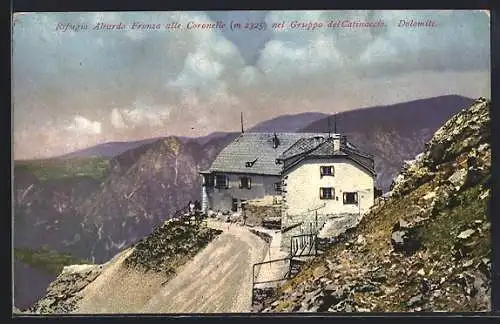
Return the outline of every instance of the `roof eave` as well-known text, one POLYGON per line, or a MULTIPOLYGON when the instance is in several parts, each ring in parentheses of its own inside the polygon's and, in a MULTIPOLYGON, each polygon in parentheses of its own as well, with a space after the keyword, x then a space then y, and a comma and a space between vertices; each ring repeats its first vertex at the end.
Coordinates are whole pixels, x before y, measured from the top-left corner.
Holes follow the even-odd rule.
POLYGON ((277 173, 261 172, 244 171, 228 170, 222 170, 218 169, 220 170, 213 170, 207 171, 206 175, 207 174, 216 173, 243 174, 257 175, 266 176, 280 176, 281 172, 281 171, 275 172, 277 173))
POLYGON ((367 171, 373 176, 376 176, 376 171, 373 169, 365 165, 354 159, 349 155, 344 153, 343 155, 337 154, 339 155, 317 155, 317 156, 310 154, 302 157, 290 165, 285 169, 283 169, 282 174, 299 164, 303 161, 307 159, 314 158, 322 158, 326 159, 331 158, 347 158, 355 163, 367 171))

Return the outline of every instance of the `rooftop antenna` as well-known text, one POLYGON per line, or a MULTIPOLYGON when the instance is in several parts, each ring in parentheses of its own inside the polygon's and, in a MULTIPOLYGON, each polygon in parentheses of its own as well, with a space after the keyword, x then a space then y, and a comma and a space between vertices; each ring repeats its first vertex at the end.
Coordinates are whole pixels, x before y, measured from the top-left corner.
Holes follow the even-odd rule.
POLYGON ((244 129, 243 118, 243 112, 241 112, 241 133, 244 133, 244 129))
POLYGON ((334 133, 337 134, 337 123, 336 114, 334 114, 334 133))
POLYGON ((331 136, 331 116, 328 116, 328 138, 332 137, 331 136))

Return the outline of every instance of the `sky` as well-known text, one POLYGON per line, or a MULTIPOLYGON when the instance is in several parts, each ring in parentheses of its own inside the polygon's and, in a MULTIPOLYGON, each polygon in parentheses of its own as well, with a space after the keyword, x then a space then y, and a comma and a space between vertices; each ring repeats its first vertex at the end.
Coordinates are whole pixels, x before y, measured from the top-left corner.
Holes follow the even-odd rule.
POLYGON ((202 136, 215 131, 238 131, 240 127, 240 113, 243 112, 246 128, 268 119, 282 115, 309 112, 331 113, 449 94, 457 94, 473 98, 490 95, 490 42, 489 19, 487 11, 472 10, 468 11, 302 11, 150 12, 16 13, 13 18, 12 33, 12 83, 13 147, 14 159, 41 158, 60 155, 105 142, 135 140, 167 135, 202 136), (326 22, 338 21, 383 22, 384 27, 326 28, 326 22), (230 30, 230 22, 267 23, 264 30, 230 30), (213 23, 219 21, 227 26, 222 29, 185 29, 188 23, 213 23), (400 20, 434 21, 436 27, 399 27, 400 20), (323 27, 312 30, 291 28, 293 21, 324 23, 323 27), (161 30, 131 30, 132 23, 161 24, 161 30), (125 25, 123 30, 93 30, 97 23, 125 25), (57 29, 58 24, 87 25, 88 30, 57 29), (181 24, 181 29, 163 29, 164 25, 175 22, 181 24), (273 23, 285 22, 285 28, 272 28, 273 23))

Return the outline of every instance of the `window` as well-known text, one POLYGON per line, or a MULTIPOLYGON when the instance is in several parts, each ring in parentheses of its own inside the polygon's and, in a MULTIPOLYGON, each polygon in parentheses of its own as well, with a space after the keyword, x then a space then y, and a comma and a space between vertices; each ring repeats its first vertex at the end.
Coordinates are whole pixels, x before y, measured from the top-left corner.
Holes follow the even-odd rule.
POLYGON ((216 180, 215 182, 216 188, 228 188, 229 183, 228 182, 228 178, 224 175, 217 175, 215 179, 216 180))
POLYGON ((343 193, 343 203, 346 204, 357 204, 358 202, 358 196, 357 192, 347 192, 343 193))
POLYGON ((215 184, 215 179, 213 175, 211 174, 209 174, 205 176, 205 186, 211 188, 213 188, 215 184))
POLYGON ((282 186, 281 181, 279 182, 274 183, 274 188, 276 192, 281 193, 282 191, 282 186))
POLYGON ((334 189, 332 188, 320 188, 320 199, 334 199, 334 189))
POLYGON ((332 166, 321 166, 320 169, 320 173, 321 177, 326 176, 333 176, 334 174, 334 167, 332 166))
POLYGON ((247 177, 241 177, 240 180, 240 188, 242 188, 251 189, 251 178, 247 177))

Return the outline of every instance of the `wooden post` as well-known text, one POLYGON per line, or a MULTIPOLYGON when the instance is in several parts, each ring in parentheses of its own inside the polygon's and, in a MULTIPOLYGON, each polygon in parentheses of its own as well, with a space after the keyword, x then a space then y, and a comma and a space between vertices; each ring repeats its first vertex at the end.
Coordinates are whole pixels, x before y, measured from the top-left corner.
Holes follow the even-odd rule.
POLYGON ((315 228, 315 232, 318 232, 318 213, 316 209, 315 214, 315 226, 316 226, 315 228))
POLYGON ((253 265, 252 270, 252 281, 251 302, 251 306, 253 309, 254 301, 254 294, 255 278, 255 265, 253 265))
POLYGON ((315 256, 319 255, 318 254, 317 251, 318 253, 317 245, 318 239, 316 234, 314 237, 314 242, 315 256))

